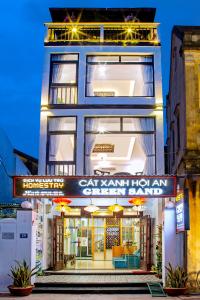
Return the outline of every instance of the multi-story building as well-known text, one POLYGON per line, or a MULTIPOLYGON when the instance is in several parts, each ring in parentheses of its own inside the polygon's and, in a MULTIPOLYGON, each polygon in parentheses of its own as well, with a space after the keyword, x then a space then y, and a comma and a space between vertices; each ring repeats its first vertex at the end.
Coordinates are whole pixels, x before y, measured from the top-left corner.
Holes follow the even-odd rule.
MULTIPOLYGON (((164 175, 163 116, 162 84, 161 71, 161 48, 158 31, 159 24, 154 22, 155 12, 154 8, 106 9, 65 9, 53 8, 49 10, 53 21, 45 24, 47 32, 45 38, 45 58, 42 91, 39 171, 39 175, 63 175, 67 176, 78 175, 164 175)), ((55 268, 63 268, 64 259, 69 269, 68 260, 72 259, 72 269, 75 257, 75 268, 112 268, 112 255, 111 249, 114 245, 126 247, 131 240, 132 249, 143 251, 140 255, 143 259, 143 268, 150 269, 154 262, 154 252, 151 245, 155 248, 154 236, 156 225, 162 224, 162 199, 149 199, 143 212, 134 211, 128 201, 123 199, 109 199, 103 198, 93 199, 92 205, 99 206, 99 211, 91 216, 83 209, 91 204, 91 198, 73 199, 71 206, 71 211, 67 213, 61 226, 61 239, 65 243, 58 248, 52 246, 50 225, 52 216, 49 209, 49 214, 44 213, 43 248, 43 269, 53 264, 55 268), (117 217, 107 211, 107 207, 117 202, 124 208, 123 212, 117 217), (53 253, 54 261, 50 260, 53 253), (60 258, 55 258, 58 253, 60 258)), ((51 201, 46 199, 46 208, 51 206, 51 201)))
POLYGON ((179 179, 179 188, 182 190, 189 189, 189 196, 190 230, 178 234, 177 239, 178 244, 183 248, 180 254, 181 263, 186 266, 189 272, 199 271, 200 265, 199 257, 200 249, 199 219, 200 203, 200 114, 200 38, 200 27, 186 26, 175 26, 172 33, 171 48, 171 61, 170 80, 169 93, 167 101, 167 115, 168 137, 167 143, 168 147, 168 169, 170 174, 177 174, 179 179))

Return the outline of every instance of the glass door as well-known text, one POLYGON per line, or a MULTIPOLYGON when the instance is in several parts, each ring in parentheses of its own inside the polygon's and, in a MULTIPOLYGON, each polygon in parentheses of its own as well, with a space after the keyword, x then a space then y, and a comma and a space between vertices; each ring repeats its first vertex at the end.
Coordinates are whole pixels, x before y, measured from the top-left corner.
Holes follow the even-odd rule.
POLYGON ((96 260, 104 260, 105 258, 105 222, 103 218, 94 218, 93 221, 93 259, 96 260))

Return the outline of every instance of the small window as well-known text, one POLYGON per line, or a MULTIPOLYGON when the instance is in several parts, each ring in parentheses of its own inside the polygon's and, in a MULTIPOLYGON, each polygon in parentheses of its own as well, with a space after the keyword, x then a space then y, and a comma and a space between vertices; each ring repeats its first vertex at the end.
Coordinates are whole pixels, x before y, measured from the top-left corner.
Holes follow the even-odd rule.
POLYGON ((75 131, 76 129, 76 118, 74 117, 51 117, 53 118, 49 118, 49 131, 75 131))

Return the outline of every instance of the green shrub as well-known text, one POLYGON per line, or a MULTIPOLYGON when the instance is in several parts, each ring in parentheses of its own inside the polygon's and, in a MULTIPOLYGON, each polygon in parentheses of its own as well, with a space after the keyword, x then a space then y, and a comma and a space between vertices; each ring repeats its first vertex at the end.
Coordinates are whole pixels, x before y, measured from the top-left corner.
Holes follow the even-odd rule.
POLYGON ((35 275, 37 273, 38 269, 37 265, 35 268, 31 269, 30 268, 24 259, 22 262, 20 262, 16 261, 16 265, 13 267, 11 267, 11 276, 9 273, 9 275, 13 280, 13 286, 18 287, 26 287, 31 285, 31 277, 35 275))
POLYGON ((166 287, 177 288, 185 288, 187 284, 188 278, 187 271, 186 273, 185 269, 179 266, 178 266, 175 268, 174 269, 170 263, 169 264, 166 268, 167 272, 166 281, 166 287))

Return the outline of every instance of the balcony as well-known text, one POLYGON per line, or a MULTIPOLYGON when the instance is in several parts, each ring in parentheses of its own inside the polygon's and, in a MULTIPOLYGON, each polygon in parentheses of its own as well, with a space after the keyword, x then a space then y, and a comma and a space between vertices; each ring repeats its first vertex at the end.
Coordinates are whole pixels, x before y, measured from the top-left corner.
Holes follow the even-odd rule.
POLYGON ((157 23, 150 23, 130 22, 112 23, 46 23, 45 25, 47 28, 47 35, 45 39, 45 45, 83 45, 87 44, 92 45, 98 45, 100 44, 111 45, 159 45, 158 26, 160 25, 157 23))
POLYGON ((77 86, 69 85, 71 86, 67 86, 61 87, 63 86, 55 87, 50 87, 50 93, 49 104, 77 104, 77 86))

